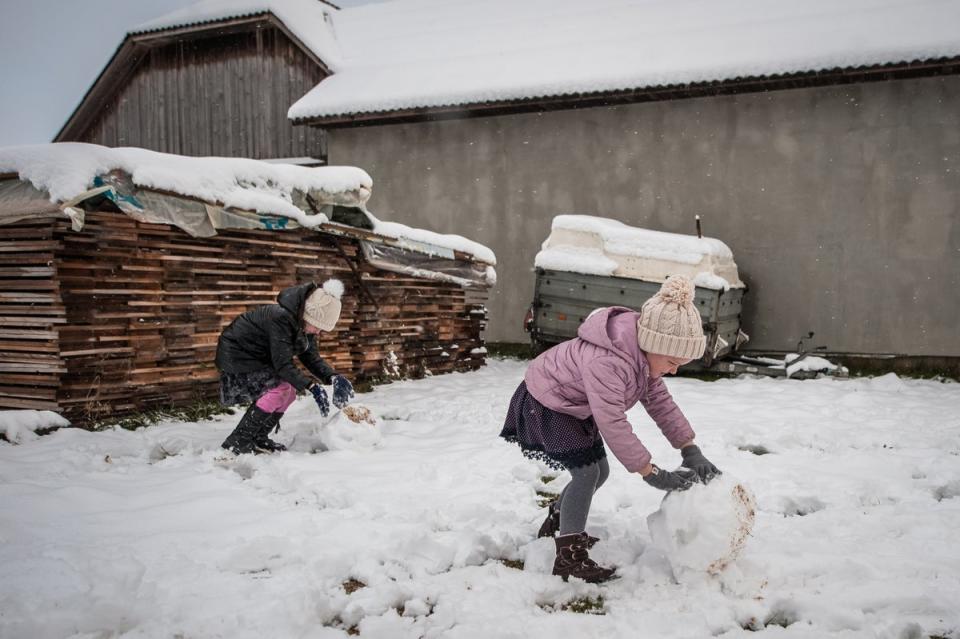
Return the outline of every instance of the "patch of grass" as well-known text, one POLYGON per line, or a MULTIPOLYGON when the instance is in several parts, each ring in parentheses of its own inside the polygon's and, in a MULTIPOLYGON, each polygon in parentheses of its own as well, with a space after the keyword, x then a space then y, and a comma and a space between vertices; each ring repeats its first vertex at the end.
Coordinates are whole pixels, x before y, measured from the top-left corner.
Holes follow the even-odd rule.
POLYGON ((526 343, 496 342, 486 342, 484 346, 487 350, 488 357, 500 359, 506 359, 529 360, 534 358, 538 354, 532 344, 526 343))
POLYGON ((357 625, 349 627, 346 626, 344 621, 338 616, 337 616, 328 623, 325 623, 324 626, 335 628, 343 631, 350 636, 356 636, 360 635, 359 629, 357 625))
POLYGON ((496 561, 498 561, 502 564, 510 568, 523 571, 524 567, 524 562, 520 560, 500 559, 496 561))
POLYGON ((540 477, 540 481, 545 484, 548 484, 558 478, 558 476, 554 476, 546 475, 540 477))
POLYGON ((838 361, 848 368, 852 377, 869 377, 882 375, 892 372, 901 377, 916 379, 934 380, 943 382, 960 381, 960 358, 934 357, 870 358, 837 357, 834 363, 838 361))
POLYGON ((738 446, 738 450, 752 453, 759 456, 769 454, 772 452, 765 447, 761 445, 744 445, 742 446, 738 446))
POLYGON ((764 627, 774 625, 786 628, 797 621, 796 615, 792 612, 780 609, 773 609, 764 621, 764 627))
POLYGON ((341 584, 345 592, 349 595, 356 591, 366 587, 367 585, 363 582, 353 578, 351 578, 341 584))
POLYGON ((536 491, 536 495, 538 496, 538 505, 542 508, 548 507, 559 499, 559 494, 554 493, 550 493, 542 491, 536 491))
POLYGON ((676 377, 692 378, 702 380, 700 381, 712 382, 733 377, 734 376, 730 374, 714 372, 702 369, 695 369, 687 370, 683 368, 678 370, 676 377))
POLYGON ((176 421, 191 422, 206 421, 217 415, 234 414, 234 409, 222 406, 218 401, 206 400, 199 400, 195 403, 181 407, 170 407, 156 408, 114 418, 92 421, 87 428, 93 431, 98 431, 113 428, 121 428, 132 431, 151 426, 164 421, 176 421))
POLYGON ((752 616, 748 619, 740 623, 741 627, 745 630, 752 632, 758 632, 769 626, 777 626, 786 628, 798 621, 797 617, 793 612, 782 609, 774 608, 762 621, 752 616))
POLYGON ((375 376, 360 380, 353 380, 353 388, 356 393, 365 393, 372 392, 376 386, 381 385, 389 384, 397 380, 393 378, 375 376))
POLYGON ((573 600, 561 606, 561 610, 582 614, 602 615, 605 614, 603 597, 598 595, 597 597, 585 597, 573 600))

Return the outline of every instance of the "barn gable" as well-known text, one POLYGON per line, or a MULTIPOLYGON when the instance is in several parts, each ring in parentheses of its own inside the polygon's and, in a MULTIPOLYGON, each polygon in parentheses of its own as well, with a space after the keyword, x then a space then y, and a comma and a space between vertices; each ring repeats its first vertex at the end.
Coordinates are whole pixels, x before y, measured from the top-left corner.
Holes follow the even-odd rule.
POLYGON ((325 132, 294 126, 287 118, 287 107, 329 74, 327 65, 269 12, 192 26, 129 34, 57 136, 55 141, 79 141, 111 146, 135 146, 168 153, 198 156, 213 155, 262 159, 297 157, 311 157, 325 162, 326 152, 325 132))

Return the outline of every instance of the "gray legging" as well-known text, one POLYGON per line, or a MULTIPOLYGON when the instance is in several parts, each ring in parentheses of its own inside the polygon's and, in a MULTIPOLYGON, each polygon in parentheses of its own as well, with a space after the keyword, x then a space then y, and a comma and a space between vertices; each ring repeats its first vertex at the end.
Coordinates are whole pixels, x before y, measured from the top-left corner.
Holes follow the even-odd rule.
POLYGON ((594 492, 601 487, 608 477, 609 473, 609 466, 606 457, 592 464, 576 468, 570 470, 572 479, 564 489, 558 501, 560 512, 560 527, 559 534, 564 535, 584 532, 594 492))

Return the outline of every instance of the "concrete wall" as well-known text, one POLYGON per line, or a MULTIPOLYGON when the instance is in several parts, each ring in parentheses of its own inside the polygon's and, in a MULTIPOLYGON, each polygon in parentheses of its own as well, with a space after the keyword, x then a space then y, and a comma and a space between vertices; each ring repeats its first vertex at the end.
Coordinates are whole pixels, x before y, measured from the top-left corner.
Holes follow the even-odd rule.
POLYGON ((790 350, 807 331, 815 331, 814 343, 836 352, 960 356, 960 75, 529 114, 331 130, 329 141, 329 163, 361 165, 374 177, 374 194, 369 208, 382 218, 469 237, 490 246, 497 253, 499 282, 491 297, 489 341, 526 341, 520 324, 532 296, 534 257, 556 214, 592 213, 650 229, 693 233, 695 213, 702 215, 705 233, 730 245, 749 289, 743 320, 755 349, 790 350))

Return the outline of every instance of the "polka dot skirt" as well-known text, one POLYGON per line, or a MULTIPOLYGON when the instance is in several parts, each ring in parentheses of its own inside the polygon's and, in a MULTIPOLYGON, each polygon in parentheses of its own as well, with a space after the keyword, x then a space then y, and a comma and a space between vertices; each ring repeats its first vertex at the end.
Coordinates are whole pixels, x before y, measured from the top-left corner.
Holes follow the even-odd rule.
POLYGON ((525 382, 521 382, 511 399, 503 430, 499 435, 509 441, 518 443, 524 455, 533 459, 538 459, 557 470, 575 468, 592 464, 607 456, 601 437, 592 417, 582 420, 547 408, 529 394, 525 382))

